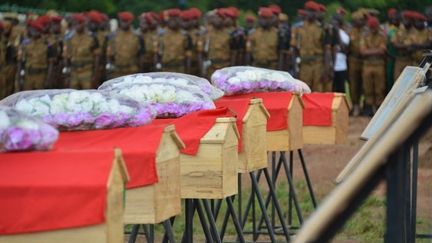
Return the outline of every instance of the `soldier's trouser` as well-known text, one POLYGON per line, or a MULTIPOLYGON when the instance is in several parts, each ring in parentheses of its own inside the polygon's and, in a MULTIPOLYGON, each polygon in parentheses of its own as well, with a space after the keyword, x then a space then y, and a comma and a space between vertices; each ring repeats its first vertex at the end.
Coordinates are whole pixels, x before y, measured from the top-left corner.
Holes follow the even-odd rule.
POLYGON ((254 66, 259 67, 270 69, 277 70, 278 66, 278 64, 277 60, 261 61, 262 60, 258 61, 256 60, 254 64, 254 66))
POLYGON ((365 105, 374 105, 379 106, 384 99, 385 89, 385 66, 384 62, 379 62, 381 63, 376 62, 366 63, 366 61, 363 65, 362 76, 364 93, 365 97, 365 105))
POLYGON ((395 61, 394 72, 394 81, 396 81, 399 76, 402 72, 406 66, 413 65, 413 62, 411 58, 409 57, 397 57, 395 61))
MULTIPOLYGON (((300 66, 300 71, 299 76, 301 81, 305 82, 311 89, 312 91, 319 92, 323 91, 324 87, 323 83, 321 82, 321 78, 323 70, 323 64, 321 59, 319 59, 315 61, 302 62, 300 66)), ((331 86, 331 81, 330 84, 331 86)))
POLYGON ((4 99, 2 98, 6 97, 6 81, 5 77, 3 73, 3 69, 4 68, 0 67, 0 99, 4 99))
POLYGON ((395 71, 394 70, 395 64, 395 60, 392 58, 387 58, 386 65, 386 93, 388 93, 391 89, 393 85, 395 80, 394 79, 394 75, 395 71))
POLYGON ((92 65, 88 65, 83 67, 72 69, 70 83, 70 88, 75 89, 91 89, 92 87, 92 74, 93 70, 92 65))
POLYGON ((26 74, 24 83, 23 88, 25 90, 29 90, 44 89, 44 86, 46 78, 46 72, 32 73, 27 72, 26 74))
MULTIPOLYGON (((4 80, 3 83, 4 83, 4 87, 3 94, 5 97, 10 95, 14 93, 15 89, 15 81, 17 69, 17 66, 15 65, 6 65, 4 66, 3 67, 1 73, 0 73, 4 80)), ((3 85, 2 88, 3 90, 3 85)))
POLYGON ((359 59, 354 57, 350 57, 349 60, 348 71, 350 88, 351 98, 353 105, 359 105, 360 101, 360 98, 362 94, 362 61, 359 59))

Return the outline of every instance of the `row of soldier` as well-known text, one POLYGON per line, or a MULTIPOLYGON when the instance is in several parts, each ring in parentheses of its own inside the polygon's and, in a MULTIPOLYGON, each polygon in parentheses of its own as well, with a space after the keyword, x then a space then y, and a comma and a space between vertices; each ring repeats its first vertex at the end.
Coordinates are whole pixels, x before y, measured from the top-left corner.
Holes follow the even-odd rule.
POLYGON ((52 12, 27 21, 27 32, 19 25, 16 16, 6 15, 0 26, 0 97, 21 90, 48 88, 94 88, 107 79, 138 72, 161 71, 181 72, 209 77, 214 70, 231 65, 251 65, 288 71, 309 84, 314 91, 330 91, 335 89, 334 77, 337 52, 344 53, 347 57, 348 70, 347 74, 355 113, 359 112, 360 98, 364 94, 364 113, 371 113, 383 100, 385 92, 406 65, 414 65, 422 50, 430 47, 432 38, 426 17, 417 12, 411 11, 398 12, 392 9, 388 15, 388 23, 380 25, 376 17, 376 10, 362 9, 353 12, 351 25, 343 22, 345 12, 340 8, 330 23, 324 22, 325 6, 309 0, 298 14, 296 23, 291 27, 286 16, 277 5, 259 8, 257 25, 253 16, 246 17, 246 27, 242 28, 238 26, 239 11, 233 7, 213 10, 202 16, 201 11, 195 8, 182 11, 178 9, 169 9, 158 14, 151 12, 144 13, 138 17, 139 29, 133 30, 134 15, 129 12, 117 13, 118 29, 112 33, 109 19, 105 14, 95 11, 73 14, 63 18, 52 12), (341 28, 349 34, 349 44, 341 42, 338 33, 341 28), (202 18, 205 24, 201 25, 202 18))

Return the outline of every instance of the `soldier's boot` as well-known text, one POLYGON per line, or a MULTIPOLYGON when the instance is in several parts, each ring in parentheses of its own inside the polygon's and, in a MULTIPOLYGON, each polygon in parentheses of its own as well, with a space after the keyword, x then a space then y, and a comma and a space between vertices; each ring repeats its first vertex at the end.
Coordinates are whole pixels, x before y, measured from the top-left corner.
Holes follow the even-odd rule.
POLYGON ((358 117, 360 114, 360 109, 359 105, 355 104, 357 105, 354 105, 350 115, 354 117, 358 117))
POLYGON ((363 110, 361 114, 363 116, 372 117, 373 115, 374 114, 372 105, 365 105, 363 108, 363 110))

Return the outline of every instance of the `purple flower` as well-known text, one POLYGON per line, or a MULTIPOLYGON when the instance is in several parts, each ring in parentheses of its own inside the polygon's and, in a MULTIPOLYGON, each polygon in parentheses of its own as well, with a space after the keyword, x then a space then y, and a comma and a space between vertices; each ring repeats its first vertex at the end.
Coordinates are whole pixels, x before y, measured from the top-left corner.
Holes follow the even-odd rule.
POLYGON ((114 118, 112 114, 104 113, 100 114, 95 120, 94 128, 95 127, 97 129, 106 128, 110 126, 113 122, 114 118))
POLYGON ((6 130, 6 140, 4 144, 4 146, 7 151, 22 150, 26 150, 30 149, 33 144, 33 142, 31 137, 24 129, 17 127, 11 127, 6 130))

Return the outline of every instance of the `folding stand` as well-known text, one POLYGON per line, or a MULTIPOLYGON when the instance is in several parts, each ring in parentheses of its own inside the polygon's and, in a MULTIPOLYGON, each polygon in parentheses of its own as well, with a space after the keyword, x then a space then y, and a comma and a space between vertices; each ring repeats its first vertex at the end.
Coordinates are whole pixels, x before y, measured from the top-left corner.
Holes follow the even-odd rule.
MULTIPOLYGON (((140 235, 139 230, 142 225, 144 232, 144 234, 148 243, 154 243, 154 225, 146 225, 136 224, 132 226, 132 231, 130 232, 130 236, 128 242, 129 243, 135 243, 138 235, 140 235)), ((171 224, 169 219, 162 222, 164 228, 166 233, 165 234, 167 238, 168 242, 175 243, 175 239, 171 224)))

